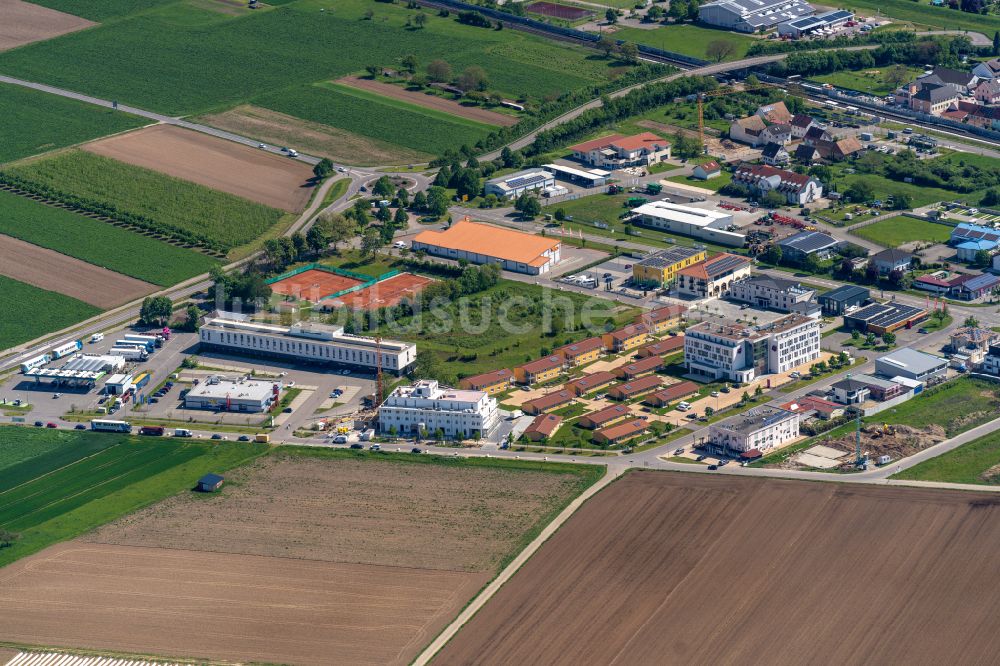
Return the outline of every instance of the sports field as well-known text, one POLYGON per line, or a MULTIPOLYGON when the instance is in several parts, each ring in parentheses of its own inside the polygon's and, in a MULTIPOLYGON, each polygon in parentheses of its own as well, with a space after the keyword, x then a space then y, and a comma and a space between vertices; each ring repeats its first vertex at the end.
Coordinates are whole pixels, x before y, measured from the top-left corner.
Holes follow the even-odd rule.
POLYGON ((3 141, 0 141, 0 163, 10 161, 144 125, 150 122, 145 119, 11 84, 0 83, 0 114, 4 119, 3 141))
POLYGON ((93 22, 62 12, 19 0, 0 0, 0 15, 4 19, 0 26, 0 51, 18 47, 34 42, 53 38, 63 34, 93 26, 93 22))
POLYGON ((311 269, 276 282, 270 285, 273 293, 289 296, 294 298, 315 302, 332 294, 362 284, 360 280, 317 269, 311 269))
POLYGON ((923 241, 933 243, 944 243, 949 240, 952 229, 949 225, 940 224, 903 216, 897 216, 854 230, 851 233, 889 248, 894 248, 912 241, 923 241))
POLYGON ((95 219, 43 204, 0 190, 0 233, 20 239, 113 271, 162 286, 169 286, 208 271, 217 261, 201 253, 169 244, 95 219))
POLYGON ((0 572, 0 624, 4 639, 31 644, 114 650, 232 661, 296 664, 406 664, 437 634, 468 600, 568 502, 601 475, 602 469, 510 461, 472 460, 284 447, 228 473, 222 491, 207 497, 186 491, 107 525, 80 539, 51 548, 0 572))
POLYGON ((1000 620, 991 583, 1000 573, 1000 503, 993 494, 657 472, 632 472, 592 497, 445 646, 434 664, 636 664, 975 663, 991 661, 1000 647, 1000 620))
MULTIPOLYGON (((594 57, 591 50, 559 43, 512 30, 497 31, 459 24, 454 14, 444 18, 426 10, 427 25, 420 29, 406 28, 417 12, 400 4, 379 3, 375 6, 364 0, 342 0, 333 7, 322 0, 299 0, 273 9, 232 17, 184 2, 170 2, 97 27, 0 54, 0 71, 12 76, 40 81, 174 115, 204 113, 251 101, 260 95, 348 75, 374 63, 391 68, 406 54, 415 54, 421 71, 435 58, 445 58, 457 73, 472 65, 483 67, 490 79, 490 89, 506 96, 526 96, 539 99, 607 80, 615 71, 610 62, 594 57)), ((103 5, 109 14, 122 8, 106 0, 86 0, 103 5)), ((88 18, 103 12, 83 13, 88 18)))
POLYGON ((367 310, 395 306, 405 299, 411 299, 434 280, 409 273, 402 273, 375 284, 370 287, 347 294, 336 299, 337 303, 352 309, 363 309, 367 310))
POLYGON ((621 28, 612 33, 612 38, 650 46, 706 60, 715 60, 706 53, 708 45, 716 41, 723 41, 731 43, 734 50, 724 60, 737 60, 745 57, 747 49, 757 40, 744 34, 688 24, 672 24, 649 30, 638 28, 621 28))
POLYGON ((83 146, 87 151, 123 162, 159 172, 288 212, 298 212, 306 207, 312 192, 312 169, 303 162, 212 136, 170 125, 158 125, 93 142, 83 146))
POLYGON ((254 240, 271 228, 284 215, 282 211, 194 183, 81 150, 73 150, 22 164, 8 169, 9 173, 46 188, 48 196, 61 200, 77 197, 113 207, 119 214, 130 215, 135 222, 155 232, 193 242, 208 248, 226 251, 254 240))
POLYGON ((46 290, 0 275, 0 349, 6 349, 41 336, 49 332, 56 331, 99 314, 102 309, 56 292, 46 290))

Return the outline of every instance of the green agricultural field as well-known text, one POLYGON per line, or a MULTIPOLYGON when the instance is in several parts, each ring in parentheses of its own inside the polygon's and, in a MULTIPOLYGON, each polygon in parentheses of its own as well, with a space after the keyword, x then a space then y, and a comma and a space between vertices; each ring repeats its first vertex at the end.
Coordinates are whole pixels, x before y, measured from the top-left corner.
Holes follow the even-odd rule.
POLYGON ((6 349, 97 315, 102 311, 98 308, 73 298, 54 292, 49 291, 0 275, 0 349, 6 349))
POLYGON ((664 26, 649 30, 637 28, 622 28, 613 33, 615 39, 646 45, 689 56, 714 61, 706 52, 708 45, 716 41, 724 41, 732 43, 733 51, 725 60, 737 60, 745 57, 747 50, 756 40, 752 37, 743 34, 687 24, 677 24, 664 26))
POLYGON ((198 252, 182 248, 115 226, 61 209, 48 206, 0 190, 0 234, 4 234, 161 286, 169 286, 208 271, 218 261, 198 252))
POLYGON ((896 474, 890 478, 896 479, 991 485, 1000 485, 1000 433, 994 432, 896 474))
MULTIPOLYGON (((817 81, 829 83, 836 86, 882 96, 890 93, 898 86, 886 80, 896 67, 890 65, 881 68, 857 71, 843 71, 809 78, 817 81)), ((923 73, 924 69, 913 67, 904 67, 905 73, 903 83, 913 80, 923 73)))
POLYGON ((438 154, 462 144, 472 145, 489 134, 494 128, 477 122, 374 94, 367 91, 336 84, 308 85, 256 99, 258 105, 307 120, 328 125, 431 155, 438 154))
POLYGON ((42 430, 8 426, 0 428, 0 451, 6 452, 0 462, 0 506, 0 528, 21 535, 12 547, 0 550, 0 567, 55 543, 71 538, 136 509, 192 487, 199 477, 208 472, 220 472, 260 455, 268 447, 249 443, 221 443, 167 439, 137 438, 119 434, 42 430))
POLYGON ((38 0, 33 3, 78 16, 94 21, 103 22, 108 19, 137 13, 170 2, 170 0, 129 0, 125 2, 121 0, 38 0))
POLYGON ((868 16, 874 16, 877 11, 884 17, 888 17, 898 22, 908 22, 920 27, 938 30, 962 30, 986 33, 991 39, 995 30, 1000 30, 1000 16, 993 14, 982 15, 953 10, 946 6, 939 7, 931 6, 927 1, 915 2, 908 0, 849 0, 843 4, 842 8, 858 11, 868 16))
POLYGON ((0 114, 4 119, 3 139, 0 143, 0 163, 14 160, 142 126, 150 122, 145 119, 16 85, 0 83, 0 114))
POLYGON ((892 249, 910 241, 923 241, 935 243, 943 243, 949 240, 952 228, 949 226, 903 216, 896 216, 853 231, 853 234, 892 249))
POLYGON ((107 24, 0 54, 0 70, 6 74, 43 82, 175 115, 204 113, 251 101, 254 97, 359 72, 373 64, 396 68, 405 55, 416 55, 421 72, 433 59, 445 58, 456 73, 473 64, 488 72, 490 90, 511 97, 525 96, 537 100, 607 80, 621 71, 621 63, 605 59, 589 49, 563 44, 512 30, 497 31, 458 24, 454 14, 443 18, 428 10, 426 28, 405 27, 417 12, 402 5, 358 0, 299 0, 286 5, 241 16, 228 16, 180 2, 171 3, 107 24), (374 12, 370 20, 365 19, 365 11, 374 12))
POLYGON ((140 215, 153 221, 154 228, 167 235, 189 236, 198 239, 205 246, 227 251, 256 239, 270 229, 285 213, 278 210, 193 183, 80 150, 76 150, 9 168, 7 172, 62 193, 54 198, 79 197, 112 205, 119 211, 140 215))

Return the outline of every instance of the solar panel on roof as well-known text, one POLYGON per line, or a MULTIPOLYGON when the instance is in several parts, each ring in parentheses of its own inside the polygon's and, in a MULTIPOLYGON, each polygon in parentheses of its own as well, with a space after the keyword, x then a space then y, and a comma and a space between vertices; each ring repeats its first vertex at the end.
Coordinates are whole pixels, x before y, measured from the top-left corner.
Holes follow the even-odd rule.
POLYGON ((706 266, 706 268, 711 274, 718 275, 739 267, 745 264, 746 260, 742 257, 732 255, 714 262, 710 266, 706 266))
POLYGON ((528 176, 520 177, 507 181, 508 187, 517 188, 545 181, 547 177, 540 175, 528 176))

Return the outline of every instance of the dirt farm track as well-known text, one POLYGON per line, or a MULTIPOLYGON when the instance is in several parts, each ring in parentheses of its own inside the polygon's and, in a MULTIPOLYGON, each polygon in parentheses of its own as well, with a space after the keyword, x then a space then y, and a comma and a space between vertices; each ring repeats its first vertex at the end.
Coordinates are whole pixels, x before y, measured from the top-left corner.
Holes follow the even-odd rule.
POLYGON ((109 308, 157 291, 160 287, 79 260, 5 235, 0 235, 0 274, 51 291, 63 294, 102 308, 109 308))
POLYGON ((1000 498, 978 493, 709 476, 678 473, 633 472, 590 499, 439 653, 434 664, 878 664, 994 664, 1000 647, 1000 556, 1000 498))
POLYGON ((279 209, 294 212, 302 210, 307 203, 312 191, 309 181, 313 176, 311 168, 302 162, 218 138, 170 125, 157 125, 89 143, 82 147, 90 152, 196 183, 279 209))
POLYGON ((182 657, 324 665, 335 655, 339 664, 401 664, 439 631, 482 584, 488 575, 214 553, 68 542, 0 570, 0 638, 7 641, 182 657))
POLYGON ((37 41, 48 39, 96 25, 89 20, 20 0, 0 0, 0 52, 37 41))
POLYGON ((407 90, 401 87, 369 79, 354 77, 344 77, 336 82, 349 86, 357 88, 427 108, 445 112, 479 122, 492 125, 511 126, 517 123, 518 118, 512 115, 505 114, 474 106, 465 106, 458 102, 433 95, 407 90))

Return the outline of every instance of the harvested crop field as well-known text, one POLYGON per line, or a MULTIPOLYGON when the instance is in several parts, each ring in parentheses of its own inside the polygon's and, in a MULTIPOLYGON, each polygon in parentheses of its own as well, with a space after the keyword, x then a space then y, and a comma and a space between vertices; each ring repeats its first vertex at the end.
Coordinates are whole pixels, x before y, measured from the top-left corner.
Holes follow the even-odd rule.
POLYGON ((495 571, 503 558, 551 503, 563 504, 576 494, 578 478, 574 475, 508 469, 411 463, 377 458, 346 458, 331 460, 308 454, 272 454, 231 472, 222 493, 209 499, 182 494, 101 528, 86 539, 120 545, 191 548, 241 554, 469 572, 495 571))
POLYGON ((593 12, 579 7, 575 7, 544 1, 532 2, 524 7, 527 12, 569 20, 573 21, 582 19, 593 15, 593 12))
POLYGON ((34 42, 48 39, 96 25, 91 21, 69 14, 19 0, 0 0, 0 52, 34 42))
POLYGON ((433 156, 427 153, 406 149, 400 146, 320 123, 305 120, 286 114, 256 106, 245 105, 220 113, 201 116, 200 121, 209 125, 275 145, 291 146, 301 151, 318 156, 324 156, 336 161, 362 166, 423 162, 433 156))
POLYGON ((345 77, 337 81, 344 85, 369 91, 387 97, 393 98, 427 108, 433 109, 490 125, 511 126, 517 123, 519 119, 514 116, 485 109, 475 106, 469 106, 463 105, 456 101, 416 91, 408 90, 402 87, 373 80, 354 77, 345 77))
POLYGON ((150 169, 289 212, 301 211, 306 205, 313 190, 309 180, 314 176, 309 166, 299 161, 255 149, 244 145, 170 125, 159 125, 97 141, 83 147, 87 151, 130 164, 150 169))
MULTIPOLYGON (((38 645, 98 649, 169 656, 294 664, 404 664, 429 641, 482 585, 489 574, 360 565, 179 550, 102 545, 75 541, 57 545, 0 571, 0 623, 3 640, 38 645)), ((188 546, 195 547, 214 538, 204 533, 188 546)))
POLYGON ((157 286, 68 256, 6 235, 0 235, 0 274, 43 289, 60 293, 101 308, 107 309, 160 290, 157 286))
POLYGON ((1000 606, 992 582, 1000 576, 1000 497, 992 494, 670 473, 633 472, 590 499, 443 649, 435 664, 614 663, 622 664, 989 663, 1000 649, 1000 606))
POLYGON ((359 280, 318 269, 311 269, 295 275, 278 281, 270 285, 274 293, 314 302, 330 295, 364 283, 359 280))
POLYGON ((402 273, 375 284, 370 287, 353 292, 337 298, 335 303, 353 309, 374 309, 396 305, 405 299, 411 299, 435 280, 409 273, 402 273))

